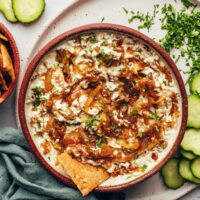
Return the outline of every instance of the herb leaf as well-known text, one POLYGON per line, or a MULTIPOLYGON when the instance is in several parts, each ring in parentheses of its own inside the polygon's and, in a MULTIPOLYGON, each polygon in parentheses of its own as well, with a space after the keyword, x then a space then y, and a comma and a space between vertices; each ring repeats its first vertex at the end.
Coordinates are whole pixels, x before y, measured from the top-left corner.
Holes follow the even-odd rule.
POLYGON ((101 138, 97 140, 96 139, 96 143, 97 147, 101 148, 103 143, 104 143, 104 136, 105 135, 101 136, 101 138))
POLYGON ((130 113, 133 115, 137 115, 138 114, 138 110, 135 110, 130 113))
POLYGON ((148 167, 146 164, 142 166, 141 171, 144 172, 145 172, 148 167))

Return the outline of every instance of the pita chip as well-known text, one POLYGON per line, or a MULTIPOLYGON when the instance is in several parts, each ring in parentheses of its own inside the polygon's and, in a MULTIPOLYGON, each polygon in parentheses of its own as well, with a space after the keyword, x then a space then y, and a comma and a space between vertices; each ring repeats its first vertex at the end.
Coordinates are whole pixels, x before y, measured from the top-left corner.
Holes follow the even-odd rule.
POLYGON ((60 164, 68 174, 77 186, 81 192, 83 196, 85 196, 95 188, 110 177, 106 170, 100 167, 96 167, 88 164, 84 164, 71 157, 72 156, 65 152, 59 155, 58 154, 58 159, 57 159, 60 164))
POLYGON ((5 81, 1 72, 0 73, 0 85, 3 90, 8 90, 8 88, 5 81))
POLYGON ((0 69, 3 71, 8 72, 8 73, 12 80, 13 82, 15 79, 15 74, 14 69, 11 58, 5 45, 1 42, 0 43, 0 48, 3 64, 3 66, 0 66, 0 69))
POLYGON ((0 39, 1 39, 5 41, 9 41, 8 40, 4 35, 0 33, 0 39))

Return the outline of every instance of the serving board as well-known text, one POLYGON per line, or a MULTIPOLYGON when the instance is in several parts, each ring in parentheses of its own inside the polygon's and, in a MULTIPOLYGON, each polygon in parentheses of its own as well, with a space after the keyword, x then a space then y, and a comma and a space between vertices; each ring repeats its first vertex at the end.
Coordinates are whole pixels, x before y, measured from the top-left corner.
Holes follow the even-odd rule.
MULTIPOLYGON (((59 10, 55 10, 55 13, 50 18, 44 15, 42 19, 39 21, 37 26, 33 25, 36 32, 35 37, 28 37, 29 48, 24 52, 23 58, 26 58, 21 61, 21 70, 18 82, 17 91, 17 97, 24 74, 29 63, 33 57, 46 43, 58 35, 66 31, 79 26, 92 23, 98 23, 104 18, 104 22, 124 25, 136 29, 139 23, 134 21, 134 22, 129 24, 128 20, 132 15, 124 13, 123 7, 129 10, 138 11, 145 13, 149 11, 151 14, 153 11, 153 4, 159 4, 161 8, 166 3, 171 3, 176 9, 181 9, 182 3, 178 0, 176 4, 174 0, 163 1, 165 0, 156 0, 152 1, 146 0, 136 0, 132 1, 128 0, 67 0, 59 0, 60 7, 57 5, 47 3, 46 13, 48 9, 52 9, 59 7, 59 10), (41 25, 40 29, 36 29, 41 25)), ((196 187, 196 185, 189 183, 185 183, 184 186, 177 190, 172 190, 168 189, 164 186, 159 173, 158 173, 149 179, 135 186, 125 190, 127 200, 166 200, 164 199, 173 200, 179 198, 196 187)), ((140 31, 152 38, 155 38, 157 42, 166 32, 160 30, 159 13, 155 20, 155 23, 149 32, 145 28, 140 31)), ((179 60, 178 67, 184 70, 186 69, 183 60, 179 60)), ((186 79, 186 75, 182 74, 185 81, 186 79)), ((17 115, 18 127, 19 125, 18 117, 17 115)), ((18 112, 16 107, 16 116, 18 112)), ((16 104, 17 106, 17 98, 16 99, 16 104)))

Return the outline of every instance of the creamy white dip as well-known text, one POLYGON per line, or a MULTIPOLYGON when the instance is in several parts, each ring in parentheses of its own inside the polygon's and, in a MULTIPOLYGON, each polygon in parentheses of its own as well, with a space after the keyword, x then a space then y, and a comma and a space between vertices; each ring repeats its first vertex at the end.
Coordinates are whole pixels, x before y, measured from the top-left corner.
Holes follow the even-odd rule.
MULTIPOLYGON (((179 133, 180 127, 182 109, 181 104, 181 95, 179 87, 175 77, 170 68, 161 56, 153 49, 146 44, 136 38, 115 32, 103 31, 91 33, 85 33, 79 36, 79 40, 77 43, 77 37, 66 39, 51 50, 43 57, 35 70, 29 83, 26 95, 25 112, 29 130, 33 140, 44 159, 57 171, 67 177, 66 173, 56 162, 58 151, 53 145, 61 139, 56 139, 53 143, 46 128, 50 120, 48 112, 50 112, 54 120, 68 124, 65 134, 69 133, 76 130, 75 124, 79 124, 82 129, 88 128, 86 122, 87 119, 85 115, 81 115, 87 103, 90 99, 87 93, 82 92, 85 86, 87 92, 87 81, 82 81, 78 87, 81 87, 81 95, 73 101, 69 102, 62 99, 51 99, 51 111, 47 110, 47 103, 51 97, 64 92, 67 94, 71 89, 72 85, 88 74, 93 73, 89 70, 92 65, 93 70, 101 74, 107 80, 103 88, 109 90, 109 97, 103 99, 110 99, 110 102, 117 102, 129 97, 120 93, 119 88, 124 84, 119 81, 107 81, 113 77, 119 77, 128 70, 126 77, 127 80, 134 74, 142 73, 142 76, 147 77, 151 74, 150 78, 155 85, 154 90, 155 94, 158 94, 161 107, 156 108, 151 107, 147 110, 140 109, 142 105, 148 104, 148 100, 143 93, 148 92, 149 88, 144 87, 135 102, 135 109, 125 103, 126 110, 127 115, 148 116, 148 124, 144 124, 144 117, 138 117, 136 125, 138 135, 133 138, 133 133, 130 132, 129 145, 123 146, 123 140, 117 137, 112 138, 105 135, 106 144, 110 147, 115 149, 114 154, 118 154, 118 148, 125 148, 122 153, 122 157, 128 155, 127 151, 133 152, 133 149, 129 146, 143 137, 143 133, 148 130, 150 126, 154 126, 157 133, 161 132, 156 124, 161 120, 162 135, 165 142, 163 146, 159 143, 149 151, 143 151, 138 157, 127 162, 113 163, 105 169, 110 173, 115 171, 116 167, 128 169, 130 164, 134 167, 138 167, 138 170, 111 177, 100 186, 105 186, 116 185, 128 182, 137 178, 149 172, 164 159, 171 149, 179 133), (73 55, 72 63, 67 64, 68 73, 70 73, 71 81, 66 80, 68 78, 63 72, 66 64, 59 61, 58 50, 62 49, 73 55), (170 115, 170 111, 173 103, 171 97, 174 92, 178 109, 178 115, 170 115), (44 148, 40 147, 45 141, 48 142, 51 149, 49 153, 44 154, 44 148), (42 90, 48 86, 45 83, 47 75, 51 73, 50 90, 42 90), (130 62, 125 66, 124 61, 133 58, 141 61, 146 65, 142 67, 139 63, 135 61, 130 62), (172 82, 166 78, 166 74, 160 71, 165 68, 172 79, 172 82), (173 122, 172 128, 166 127, 165 124, 173 122), (152 154, 156 154, 157 159, 152 159, 152 154), (74 66, 79 66, 77 71, 74 66), (40 98, 36 103, 36 97, 40 98), (104 61, 107 62, 105 68, 104 61), (121 62, 113 62, 116 60, 121 62), (120 50, 123 46, 123 51, 120 50)), ((87 108, 87 116, 98 118, 96 117, 102 113, 106 103, 99 100, 87 108)), ((120 127, 130 127, 131 123, 128 119, 123 118, 123 113, 118 110, 113 110, 113 113, 106 113, 113 116, 114 120, 118 121, 117 127, 112 128, 117 129, 120 127)), ((101 161, 98 163, 91 159, 86 159, 81 155, 81 161, 97 166, 101 166, 101 161)), ((96 125, 92 124, 90 128, 98 133, 98 126, 103 117, 95 121, 96 125)), ((99 139, 96 146, 92 147, 94 151, 102 152, 99 143, 103 142, 99 139)), ((80 157, 79 153, 69 146, 64 149, 64 151, 71 151, 76 155, 80 157)), ((137 81, 132 85, 137 87, 137 81)), ((66 60, 68 59, 66 54, 66 60)))

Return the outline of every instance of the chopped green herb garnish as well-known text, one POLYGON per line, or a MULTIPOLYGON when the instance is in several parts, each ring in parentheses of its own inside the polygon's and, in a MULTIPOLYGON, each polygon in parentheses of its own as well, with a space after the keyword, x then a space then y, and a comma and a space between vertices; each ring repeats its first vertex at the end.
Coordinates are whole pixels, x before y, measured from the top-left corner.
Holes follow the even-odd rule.
POLYGON ((58 64, 53 64, 54 68, 58 68, 58 64))
POLYGON ((126 67, 122 67, 124 68, 121 70, 126 71, 126 67))
POLYGON ((96 143, 97 147, 101 148, 103 143, 104 143, 104 136, 101 136, 101 138, 97 140, 96 139, 96 143))
POLYGON ((61 147, 60 150, 61 151, 63 152, 65 150, 64 147, 61 147))
POLYGON ((51 93, 54 95, 59 92, 59 90, 55 90, 51 93))
POLYGON ((44 97, 40 97, 39 100, 42 101, 47 101, 47 98, 44 97))
POLYGON ((45 142, 49 142, 46 138, 45 141, 45 142))
POLYGON ((38 105, 35 104, 34 106, 34 110, 37 111, 38 105))
POLYGON ((104 16, 101 20, 101 24, 105 19, 104 16))
POLYGON ((108 112, 107 110, 106 113, 109 117, 110 113, 109 110, 108 112))
POLYGON ((130 149, 125 149, 125 152, 130 153, 131 152, 130 149))
POLYGON ((146 91, 147 87, 148 86, 146 86, 142 88, 142 91, 146 91))
POLYGON ((134 159, 137 159, 139 156, 137 153, 134 155, 134 159))
POLYGON ((93 37, 90 41, 90 43, 97 43, 99 41, 96 40, 96 36, 97 35, 93 34, 93 37))
POLYGON ((98 100, 100 101, 98 102, 104 106, 105 104, 102 100, 98 100))
POLYGON ((50 156, 49 155, 48 158, 50 162, 51 160, 50 156))
POLYGON ((73 81, 74 83, 79 79, 76 78, 75 77, 73 81))
POLYGON ((84 143, 87 144, 90 142, 87 140, 85 140, 84 143))
POLYGON ((100 46, 104 46, 108 44, 108 41, 105 41, 101 43, 100 46))
POLYGON ((41 90, 43 89, 39 86, 37 86, 36 88, 35 86, 34 93, 36 96, 40 96, 41 94, 41 90))
POLYGON ((74 116, 69 120, 73 121, 77 118, 74 116))
POLYGON ((37 120, 38 123, 42 123, 42 120, 37 120))
POLYGON ((148 11, 146 14, 140 13, 138 10, 136 15, 133 11, 131 11, 132 17, 128 19, 129 24, 130 23, 134 21, 132 20, 138 19, 142 24, 143 25, 139 25, 138 28, 139 30, 145 28, 147 28, 148 32, 149 30, 154 23, 154 21, 155 17, 158 12, 157 8, 159 7, 159 4, 155 4, 154 6, 153 15, 151 16, 148 11))
POLYGON ((102 56, 105 58, 107 58, 109 55, 107 53, 106 54, 102 48, 101 51, 100 51, 102 56))
POLYGON ((85 120, 85 125, 91 127, 93 126, 93 124, 96 119, 93 117, 89 117, 89 118, 85 120))
POLYGON ((164 80, 163 83, 166 87, 167 84, 167 81, 164 80))
POLYGON ((112 126, 111 129, 114 130, 118 128, 118 126, 112 126))
POLYGON ((121 132, 121 130, 118 130, 117 134, 116 132, 116 136, 119 136, 121 132))
POLYGON ((34 136, 39 136, 39 134, 37 133, 35 133, 34 136))
POLYGON ((138 137, 142 138, 143 134, 142 135, 142 131, 139 131, 137 135, 138 137))
POLYGON ((137 115, 138 114, 138 110, 135 110, 130 113, 133 115, 137 115))
POLYGON ((131 174, 130 176, 129 176, 125 179, 129 179, 133 177, 131 174))
POLYGON ((110 59, 107 64, 109 68, 112 64, 113 60, 114 59, 110 59))
POLYGON ((119 77, 118 79, 120 82, 124 82, 124 81, 123 77, 119 77))
POLYGON ((71 124, 67 122, 64 124, 67 126, 71 126, 71 124))
POLYGON ((91 54, 93 51, 92 46, 89 46, 89 50, 91 54))
POLYGON ((155 127, 156 132, 159 133, 160 131, 157 125, 155 127))
MULTIPOLYGON (((200 25, 200 13, 199 11, 195 11, 194 8, 189 12, 187 12, 187 10, 176 11, 174 7, 170 4, 168 6, 166 3, 162 9, 162 14, 163 12, 164 16, 161 20, 162 26, 161 28, 167 31, 166 35, 160 41, 160 45, 169 53, 174 49, 176 49, 180 51, 180 53, 175 62, 178 62, 179 58, 184 56, 187 64, 191 63, 190 65, 190 69, 188 73, 190 74, 186 83, 187 84, 191 79, 194 73, 199 72, 200 70, 200 34, 199 23, 200 25)), ((183 4, 187 7, 189 6, 190 2, 186 0, 182 0, 183 4)))
POLYGON ((107 90, 110 95, 113 91, 109 90, 107 90))
POLYGON ((41 90, 43 89, 39 86, 38 86, 34 88, 33 91, 33 95, 35 96, 34 109, 35 110, 37 110, 37 108, 40 104, 42 101, 47 101, 47 99, 46 98, 41 96, 42 95, 41 90))
POLYGON ((127 9, 123 7, 124 12, 127 14, 128 14, 128 10, 127 9))
POLYGON ((155 120, 155 121, 160 120, 160 117, 155 113, 154 112, 151 116, 151 118, 155 120))
POLYGON ((193 7, 195 7, 195 5, 188 0, 181 0, 181 1, 186 8, 193 7))
POLYGON ((141 171, 144 172, 145 172, 148 167, 146 164, 142 166, 141 171))
POLYGON ((179 60, 181 56, 182 55, 178 55, 177 59, 176 57, 175 63, 177 63, 179 60))

